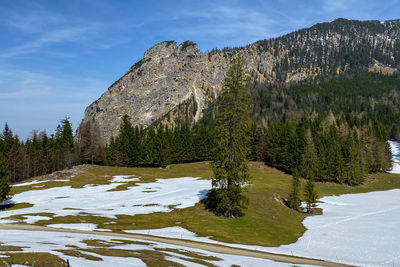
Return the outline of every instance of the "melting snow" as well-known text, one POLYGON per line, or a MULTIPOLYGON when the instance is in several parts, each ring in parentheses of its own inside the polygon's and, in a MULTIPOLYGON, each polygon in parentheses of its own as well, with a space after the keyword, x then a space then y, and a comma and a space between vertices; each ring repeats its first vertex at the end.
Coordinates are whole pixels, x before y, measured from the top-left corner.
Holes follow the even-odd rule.
POLYGON ((155 212, 169 212, 173 209, 181 209, 193 206, 200 200, 205 197, 206 192, 211 188, 211 181, 197 178, 189 177, 165 179, 159 179, 155 182, 151 183, 136 183, 136 186, 129 187, 127 190, 117 191, 109 191, 129 181, 136 181, 140 178, 129 178, 126 176, 115 176, 110 184, 104 185, 87 185, 82 188, 72 188, 69 186, 57 187, 40 190, 27 191, 14 195, 13 201, 17 203, 27 202, 35 206, 21 209, 0 212, 0 219, 15 215, 42 213, 52 213, 58 216, 79 215, 79 213, 87 213, 92 215, 113 218, 117 215, 124 215, 147 214, 155 212))
MULTIPOLYGON (((11 185, 14 187, 24 186, 31 185, 39 184, 49 182, 67 182, 71 180, 67 179, 58 179, 56 180, 36 180, 29 182, 17 184, 11 185)), ((40 186, 36 186, 34 187, 38 187, 40 186)), ((40 185, 43 186, 45 185, 40 185)))
MULTIPOLYGON (((132 257, 115 257, 105 256, 93 253, 83 252, 87 254, 102 258, 102 261, 93 261, 82 258, 67 256, 56 250, 71 249, 72 245, 83 249, 88 248, 94 248, 81 241, 91 239, 101 240, 110 244, 112 249, 133 250, 154 250, 154 248, 166 248, 187 251, 187 248, 163 243, 153 242, 149 245, 131 244, 122 244, 119 242, 113 242, 114 239, 144 242, 141 240, 118 237, 113 237, 73 233, 33 231, 11 230, 0 230, 0 235, 4 244, 8 245, 21 246, 24 252, 47 252, 58 256, 63 259, 68 259, 71 266, 112 266, 116 265, 125 266, 146 266, 140 259, 132 257)), ((242 266, 292 266, 292 264, 279 263, 273 261, 243 256, 239 256, 209 252, 204 250, 190 248, 190 251, 206 256, 218 257, 222 261, 207 261, 217 266, 231 266, 236 263, 242 266)), ((182 255, 171 252, 165 252, 171 256, 167 256, 168 260, 181 263, 186 266, 199 266, 198 264, 182 259, 182 255)), ((190 256, 184 256, 184 258, 190 258, 190 256)), ((0 251, 0 258, 2 253, 0 251)))
POLYGON ((58 228, 69 229, 82 230, 91 231, 96 230, 97 226, 97 224, 87 223, 73 223, 69 224, 51 224, 47 225, 47 227, 58 228))

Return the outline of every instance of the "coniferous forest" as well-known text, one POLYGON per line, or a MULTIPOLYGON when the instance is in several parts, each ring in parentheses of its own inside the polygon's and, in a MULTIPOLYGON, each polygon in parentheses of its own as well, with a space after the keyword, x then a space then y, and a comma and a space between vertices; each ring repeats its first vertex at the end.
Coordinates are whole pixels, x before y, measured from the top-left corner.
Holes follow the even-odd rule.
MULTIPOLYGON (((391 167, 390 148, 386 141, 389 139, 400 140, 400 99, 399 74, 387 75, 375 73, 362 72, 341 75, 328 80, 309 81, 291 85, 271 85, 255 84, 248 86, 255 104, 247 106, 254 122, 249 130, 250 146, 247 155, 248 160, 262 161, 287 173, 291 173, 297 168, 300 176, 323 182, 345 183, 351 185, 361 184, 368 173, 386 171, 391 167)), ((63 119, 53 135, 48 136, 45 132, 34 131, 31 137, 24 141, 19 139, 6 124, 0 139, 0 183, 4 199, 9 190, 4 181, 17 182, 31 177, 45 174, 84 163, 126 167, 143 166, 148 167, 161 166, 176 163, 210 160, 215 158, 213 153, 216 142, 214 129, 218 126, 216 106, 210 105, 199 122, 193 126, 184 121, 173 128, 158 123, 145 129, 132 126, 128 116, 123 117, 119 134, 105 143, 101 138, 95 125, 85 125, 79 140, 74 137, 72 127, 68 119, 63 119)))

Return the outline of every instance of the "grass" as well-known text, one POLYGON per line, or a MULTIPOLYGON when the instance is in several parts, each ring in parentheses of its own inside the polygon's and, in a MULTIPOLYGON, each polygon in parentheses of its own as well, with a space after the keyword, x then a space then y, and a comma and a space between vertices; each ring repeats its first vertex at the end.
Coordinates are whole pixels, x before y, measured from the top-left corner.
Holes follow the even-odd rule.
POLYGON ((12 264, 17 264, 30 266, 41 267, 46 267, 50 266, 55 267, 66 267, 67 265, 66 261, 55 255, 48 253, 37 253, 39 252, 31 253, 17 253, 10 253, 6 254, 10 258, 0 258, 0 265, 5 264, 2 266, 10 266, 12 262, 12 264))
POLYGON ((0 246, 0 251, 21 251, 23 250, 22 247, 15 246, 1 245, 0 246))
POLYGON ((87 254, 80 252, 82 251, 74 250, 70 250, 64 249, 66 250, 55 250, 62 253, 65 255, 75 257, 79 257, 87 259, 93 261, 102 261, 102 258, 87 254))
POLYGON ((33 204, 29 203, 28 203, 22 202, 24 203, 18 203, 14 205, 13 205, 10 207, 8 207, 4 209, 0 209, 0 211, 5 210, 10 211, 8 210, 13 210, 26 208, 33 207, 33 204))
MULTIPOLYGON (((77 216, 54 217, 47 221, 39 221, 37 225, 44 225, 56 223, 77 223, 84 222, 98 224, 99 228, 111 229, 116 232, 121 232, 125 230, 160 228, 174 226, 180 226, 201 236, 210 236, 212 239, 225 242, 267 246, 276 246, 293 243, 302 236, 305 230, 302 222, 307 215, 290 209, 283 205, 279 199, 288 197, 292 177, 258 162, 249 163, 251 178, 251 184, 245 192, 249 200, 249 205, 244 217, 229 219, 218 217, 204 209, 203 204, 199 203, 192 207, 184 209, 176 209, 169 213, 138 214, 134 216, 122 215, 117 215, 117 219, 106 218, 84 214, 77 216), (115 224, 108 224, 115 221, 115 224)), ((170 169, 150 168, 123 168, 95 166, 66 183, 75 188, 80 188, 87 184, 108 184, 113 175, 133 175, 140 176, 140 182, 153 182, 158 178, 172 178, 189 176, 210 179, 214 176, 208 162, 199 162, 173 165, 170 169)), ((363 193, 373 191, 400 188, 400 175, 396 174, 377 173, 368 176, 364 184, 360 186, 353 186, 331 183, 315 183, 319 197, 351 193, 363 193)), ((136 182, 131 182, 117 189, 124 190, 129 186, 134 186, 136 182)), ((306 184, 303 179, 302 184, 306 184)))

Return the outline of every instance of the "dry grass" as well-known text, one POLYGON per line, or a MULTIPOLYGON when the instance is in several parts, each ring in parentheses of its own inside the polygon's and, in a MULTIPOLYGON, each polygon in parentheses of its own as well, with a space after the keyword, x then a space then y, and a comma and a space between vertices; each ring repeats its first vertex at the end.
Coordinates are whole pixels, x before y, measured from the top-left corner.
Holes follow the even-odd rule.
POLYGON ((75 257, 79 257, 84 258, 88 260, 95 261, 102 261, 102 258, 87 254, 80 252, 82 251, 74 250, 55 250, 62 253, 65 255, 75 257))
MULTIPOLYGON (((160 228, 174 226, 180 226, 189 230, 200 236, 210 236, 216 240, 225 242, 267 246, 276 246, 293 243, 304 233, 305 229, 302 223, 305 217, 310 215, 297 212, 286 207, 280 200, 287 198, 290 190, 291 176, 258 162, 249 163, 251 178, 250 184, 245 193, 249 200, 249 205, 244 217, 229 219, 218 217, 207 211, 201 203, 197 203, 195 206, 184 209, 176 209, 169 213, 138 214, 134 216, 124 215, 117 215, 117 219, 113 219, 83 214, 76 216, 55 217, 51 220, 37 222, 38 226, 57 223, 79 223, 84 222, 97 224, 99 228, 109 229, 119 233, 125 230, 160 228), (115 221, 115 224, 108 224, 115 221)), ((154 182, 156 178, 195 177, 212 178, 212 171, 208 162, 191 163, 172 165, 170 169, 150 168, 123 168, 95 166, 74 178, 66 184, 78 188, 88 184, 107 184, 113 175, 134 175, 142 177, 140 182, 154 182)), ((400 188, 400 175, 393 174, 378 173, 369 176, 365 183, 360 186, 352 186, 330 183, 316 183, 319 197, 349 193, 357 193, 400 188)), ((136 182, 130 182, 128 186, 132 186, 136 182)), ((306 181, 302 181, 303 186, 306 181)))
POLYGON ((0 246, 0 251, 22 251, 22 247, 15 246, 1 245, 0 246))
POLYGON ((0 265, 5 264, 2 266, 10 266, 12 262, 12 264, 17 264, 30 266, 41 267, 50 267, 48 266, 57 267, 66 267, 67 265, 66 261, 55 255, 48 253, 9 253, 5 254, 10 258, 0 258, 0 265))

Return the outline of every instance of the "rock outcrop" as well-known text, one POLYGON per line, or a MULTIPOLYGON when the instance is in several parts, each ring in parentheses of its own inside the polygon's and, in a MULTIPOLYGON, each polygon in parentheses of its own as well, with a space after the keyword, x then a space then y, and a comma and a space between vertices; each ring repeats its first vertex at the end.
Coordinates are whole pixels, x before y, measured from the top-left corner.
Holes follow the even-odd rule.
MULTIPOLYGON (((232 59, 237 54, 243 56, 246 66, 253 81, 266 83, 279 82, 290 83, 310 78, 321 74, 334 75, 350 69, 368 69, 379 61, 379 65, 398 70, 400 63, 400 21, 368 21, 364 22, 339 19, 329 23, 318 24, 310 28, 297 31, 275 39, 259 41, 245 47, 214 50, 208 53, 202 53, 194 42, 188 41, 178 44, 173 41, 161 42, 145 52, 143 59, 132 66, 127 73, 112 85, 108 89, 100 98, 87 107, 81 125, 89 122, 97 124, 105 140, 117 135, 123 114, 129 115, 133 125, 147 126, 159 121, 173 125, 179 117, 184 116, 191 122, 198 121, 202 116, 203 110, 216 99, 223 87, 223 81, 232 59)), ((80 131, 78 127, 77 135, 79 139, 80 131)))

